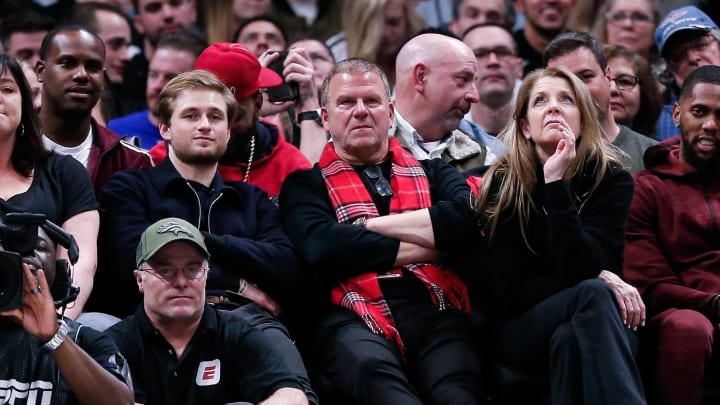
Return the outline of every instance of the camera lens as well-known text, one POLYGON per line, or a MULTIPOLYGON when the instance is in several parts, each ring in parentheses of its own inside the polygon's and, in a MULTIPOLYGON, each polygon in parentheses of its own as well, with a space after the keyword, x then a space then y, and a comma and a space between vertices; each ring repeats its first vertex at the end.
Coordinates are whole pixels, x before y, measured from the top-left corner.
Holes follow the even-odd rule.
POLYGON ((3 298, 6 294, 8 289, 9 282, 9 278, 5 271, 1 268, 0 269, 0 302, 1 304, 3 298))
POLYGON ((2 251, 0 254, 0 310, 5 310, 17 308, 21 305, 22 299, 23 273, 22 272, 21 258, 19 254, 12 252, 2 251))

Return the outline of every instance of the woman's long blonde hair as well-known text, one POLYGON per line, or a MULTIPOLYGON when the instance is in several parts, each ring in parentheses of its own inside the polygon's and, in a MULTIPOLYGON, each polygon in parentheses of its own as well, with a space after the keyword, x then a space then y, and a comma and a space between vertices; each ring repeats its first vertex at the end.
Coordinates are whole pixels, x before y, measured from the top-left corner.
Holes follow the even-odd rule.
POLYGON ((499 136, 505 145, 507 152, 485 173, 483 184, 477 201, 476 212, 487 219, 489 230, 488 236, 492 237, 501 218, 505 220, 516 215, 519 222, 522 236, 526 246, 532 251, 527 235, 527 224, 532 210, 536 210, 531 196, 538 183, 537 171, 540 161, 533 141, 526 138, 522 132, 522 124, 527 118, 527 113, 532 89, 540 78, 561 78, 568 82, 574 94, 580 114, 581 124, 580 134, 576 146, 576 158, 565 171, 564 180, 571 180, 588 171, 594 173, 594 182, 591 192, 596 189, 611 162, 620 166, 618 154, 606 143, 593 101, 585 85, 571 72, 563 68, 548 68, 530 73, 523 82, 519 90, 513 115, 507 126, 499 136), (496 181, 503 181, 498 185, 492 184, 496 181), (491 189, 497 191, 490 195, 491 189))
POLYGON ((402 2, 407 25, 406 39, 410 38, 424 26, 424 21, 407 0, 354 0, 345 2, 342 14, 343 29, 346 35, 348 57, 362 58, 373 62, 377 61, 378 50, 382 37, 385 23, 384 12, 385 5, 390 2, 402 2))

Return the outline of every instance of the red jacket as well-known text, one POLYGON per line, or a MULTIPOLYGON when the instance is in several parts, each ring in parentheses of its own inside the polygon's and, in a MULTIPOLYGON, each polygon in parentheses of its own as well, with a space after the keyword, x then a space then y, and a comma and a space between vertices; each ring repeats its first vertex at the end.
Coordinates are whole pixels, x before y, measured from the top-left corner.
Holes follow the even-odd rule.
POLYGON ((119 135, 107 128, 98 124, 93 118, 91 122, 93 138, 88 163, 87 169, 91 176, 94 185, 96 196, 99 196, 101 189, 115 172, 130 169, 138 169, 142 170, 147 169, 153 166, 152 158, 147 152, 123 140, 119 135))
POLYGON ((625 277, 639 289, 651 315, 670 308, 692 309, 705 314, 712 320, 717 319, 712 303, 714 296, 720 292, 720 182, 720 178, 699 173, 678 159, 680 148, 680 137, 675 137, 649 149, 644 158, 646 170, 635 174, 635 192, 628 220, 624 261, 625 277))
MULTIPOLYGON (((289 174, 300 169, 308 169, 312 166, 306 157, 293 145, 287 142, 274 125, 260 120, 256 125, 256 156, 261 156, 252 162, 248 183, 256 186, 267 192, 269 197, 273 198, 279 194, 282 183, 289 174)), ((243 181, 247 165, 247 161, 239 161, 232 164, 219 164, 218 169, 224 181, 243 181)), ((164 142, 160 142, 149 151, 156 165, 168 155, 164 142)))

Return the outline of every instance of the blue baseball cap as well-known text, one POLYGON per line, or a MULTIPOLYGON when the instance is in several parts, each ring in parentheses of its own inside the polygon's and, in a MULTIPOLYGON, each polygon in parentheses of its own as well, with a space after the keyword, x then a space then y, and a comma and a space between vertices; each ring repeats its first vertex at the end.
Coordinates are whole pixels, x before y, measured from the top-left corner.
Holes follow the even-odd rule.
POLYGON ((663 54, 664 48, 669 38, 677 32, 688 30, 704 31, 706 32, 718 28, 717 24, 706 14, 694 6, 685 6, 671 11, 660 23, 655 31, 655 39, 661 55, 663 54))

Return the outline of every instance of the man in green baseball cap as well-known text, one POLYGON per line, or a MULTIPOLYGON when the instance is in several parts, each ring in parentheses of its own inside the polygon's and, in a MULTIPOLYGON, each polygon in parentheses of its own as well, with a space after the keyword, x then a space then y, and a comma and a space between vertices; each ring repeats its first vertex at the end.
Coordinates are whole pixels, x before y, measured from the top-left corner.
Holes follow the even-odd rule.
POLYGON ((184 240, 194 245, 207 260, 210 255, 204 243, 204 238, 198 229, 188 222, 178 218, 167 218, 156 222, 147 228, 141 236, 141 240, 136 253, 136 263, 138 269, 162 248, 172 242, 184 240))
POLYGON ((143 303, 134 315, 127 318, 108 330, 122 352, 127 354, 127 360, 134 378, 135 403, 185 403, 190 404, 223 403, 244 401, 267 404, 307 404, 307 399, 296 376, 287 369, 282 358, 264 337, 262 333, 240 318, 204 303, 209 254, 203 235, 195 226, 180 218, 166 218, 153 223, 142 233, 137 250, 135 276, 139 290, 143 293, 143 303))

